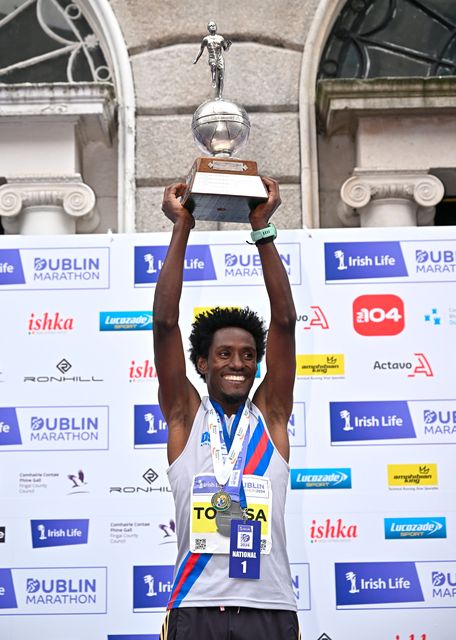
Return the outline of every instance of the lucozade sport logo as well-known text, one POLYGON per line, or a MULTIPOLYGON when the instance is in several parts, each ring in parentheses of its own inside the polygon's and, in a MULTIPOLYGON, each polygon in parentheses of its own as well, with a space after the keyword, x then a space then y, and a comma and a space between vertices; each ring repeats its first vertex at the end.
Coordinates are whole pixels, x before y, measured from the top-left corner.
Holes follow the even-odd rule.
POLYGON ((446 538, 446 517, 418 517, 398 518, 394 518, 385 518, 384 523, 385 539, 399 539, 403 540, 412 539, 425 539, 446 538))
POLYGON ((291 489, 351 489, 351 468, 306 468, 304 469, 290 469, 291 489))

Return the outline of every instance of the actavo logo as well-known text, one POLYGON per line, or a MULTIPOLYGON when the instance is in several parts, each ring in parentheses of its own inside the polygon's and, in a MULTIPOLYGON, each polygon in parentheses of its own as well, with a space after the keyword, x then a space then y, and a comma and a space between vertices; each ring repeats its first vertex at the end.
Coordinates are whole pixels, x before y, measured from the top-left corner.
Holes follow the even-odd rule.
POLYGON ((303 330, 310 330, 314 328, 319 328, 325 330, 329 330, 329 325, 326 317, 324 312, 320 306, 314 305, 310 305, 310 313, 303 313, 298 315, 297 320, 299 322, 303 322, 304 324, 303 330))
POLYGON ((353 303, 353 325, 356 332, 361 335, 366 336, 381 336, 396 335, 403 331, 405 324, 403 300, 399 296, 388 294, 382 295, 362 295, 355 299, 353 303))
POLYGON ((383 361, 378 360, 374 361, 373 370, 376 371, 402 371, 406 372, 407 377, 414 377, 418 375, 424 375, 427 377, 433 377, 434 375, 430 362, 424 353, 413 353, 414 360, 392 361, 391 360, 383 361))

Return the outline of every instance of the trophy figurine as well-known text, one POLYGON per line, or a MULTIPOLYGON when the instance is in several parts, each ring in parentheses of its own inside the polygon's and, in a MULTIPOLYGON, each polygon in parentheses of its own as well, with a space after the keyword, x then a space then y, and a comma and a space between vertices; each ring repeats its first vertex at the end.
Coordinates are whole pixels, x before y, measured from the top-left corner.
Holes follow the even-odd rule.
POLYGON ((201 42, 200 50, 193 63, 196 64, 206 48, 207 49, 213 89, 215 94, 213 99, 203 102, 195 111, 192 122, 192 132, 194 140, 200 149, 211 157, 201 157, 196 159, 186 180, 187 189, 182 199, 182 203, 196 219, 223 222, 247 222, 250 211, 260 202, 267 200, 267 191, 257 171, 256 161, 238 160, 232 158, 247 142, 250 130, 250 121, 244 108, 222 97, 225 72, 225 67, 223 53, 229 50, 232 43, 217 32, 217 25, 212 21, 207 24, 208 33, 201 42))

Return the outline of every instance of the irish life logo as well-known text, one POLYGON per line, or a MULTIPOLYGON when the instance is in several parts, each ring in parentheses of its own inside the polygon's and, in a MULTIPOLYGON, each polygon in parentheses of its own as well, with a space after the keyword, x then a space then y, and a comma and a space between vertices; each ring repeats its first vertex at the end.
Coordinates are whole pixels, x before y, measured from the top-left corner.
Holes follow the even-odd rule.
POLYGON ((31 520, 32 548, 38 548, 87 544, 88 540, 89 519, 46 520, 42 519, 40 520, 31 520))
POLYGON ((324 247, 325 255, 325 265, 326 283, 349 280, 408 277, 408 273, 402 252, 400 242, 351 242, 325 243, 324 247))
POLYGON ((133 612, 138 613, 149 611, 165 611, 170 598, 173 582, 173 566, 167 565, 157 565, 153 566, 133 566, 133 612))
POLYGON ((403 401, 358 401, 348 402, 330 402, 331 442, 336 443, 369 442, 404 439, 414 439, 416 436, 407 402, 403 401))
MULTIPOLYGON (((167 246, 138 246, 134 248, 134 282, 135 286, 150 286, 156 284, 157 280, 165 259, 168 248, 167 246)), ((185 282, 204 281, 208 280, 211 281, 217 280, 211 253, 210 245, 189 245, 185 253, 184 268, 183 273, 185 282)))

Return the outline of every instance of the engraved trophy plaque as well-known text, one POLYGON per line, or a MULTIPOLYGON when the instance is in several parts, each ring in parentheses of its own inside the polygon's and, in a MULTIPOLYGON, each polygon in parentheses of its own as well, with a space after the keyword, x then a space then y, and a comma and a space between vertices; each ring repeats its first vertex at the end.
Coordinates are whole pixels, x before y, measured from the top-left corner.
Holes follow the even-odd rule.
POLYGON ((231 42, 217 33, 217 25, 213 22, 208 22, 208 35, 203 38, 199 52, 193 63, 196 64, 206 47, 208 54, 212 80, 212 86, 215 91, 215 98, 202 103, 195 111, 192 122, 192 132, 195 143, 205 153, 211 156, 196 159, 186 180, 187 188, 181 203, 191 212, 195 219, 222 222, 247 222, 250 212, 259 202, 267 200, 267 191, 257 171, 257 163, 249 160, 240 160, 232 158, 247 142, 250 130, 250 121, 244 108, 222 97, 224 80, 224 63, 223 52, 230 48, 231 42))

